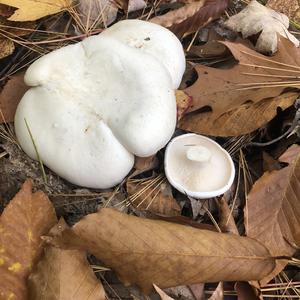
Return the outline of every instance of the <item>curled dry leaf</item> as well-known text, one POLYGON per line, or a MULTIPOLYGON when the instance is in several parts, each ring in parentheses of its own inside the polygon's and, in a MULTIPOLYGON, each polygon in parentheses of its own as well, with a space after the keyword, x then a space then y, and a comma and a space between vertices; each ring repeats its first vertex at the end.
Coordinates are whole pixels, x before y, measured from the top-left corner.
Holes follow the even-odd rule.
MULTIPOLYGON (((299 217, 300 213, 300 146, 292 145, 279 160, 290 164, 283 169, 265 173, 261 178, 256 181, 248 196, 247 203, 245 210, 245 224, 247 236, 256 239, 265 245, 273 256, 292 256, 300 246, 300 221, 299 217)), ((273 273, 262 280, 262 284, 266 283, 280 272, 286 264, 286 261, 277 261, 277 267, 273 273)))
POLYGON ((0 4, 4 4, 18 9, 10 16, 8 20, 13 21, 33 21, 49 15, 51 15, 59 12, 65 10, 71 6, 73 0, 54 0, 50 1, 46 0, 0 0, 0 4))
POLYGON ((297 96, 297 93, 291 93, 280 95, 286 88, 300 88, 300 58, 299 49, 294 46, 291 42, 283 38, 279 38, 279 45, 278 52, 272 57, 267 57, 259 53, 240 43, 222 42, 228 47, 239 64, 229 69, 218 69, 205 66, 198 64, 195 68, 198 74, 198 79, 193 85, 185 89, 184 92, 193 98, 192 105, 188 112, 193 112, 183 117, 179 122, 178 127, 182 129, 198 133, 220 136, 234 136, 248 133, 264 125, 276 115, 277 107, 284 109, 292 105, 297 96))
POLYGON ((176 90, 175 95, 176 95, 177 111, 177 118, 179 121, 190 107, 191 107, 192 103, 192 98, 185 93, 185 92, 180 90, 176 90))
POLYGON ((187 226, 155 220, 140 218, 124 214, 112 209, 104 208, 97 213, 88 215, 72 227, 74 233, 80 237, 87 250, 116 272, 125 285, 134 284, 138 285, 146 294, 152 290, 152 282, 163 288, 200 282, 217 282, 225 280, 229 281, 258 279, 262 278, 272 271, 274 267, 274 260, 270 257, 266 248, 256 241, 248 238, 192 228, 187 226))
POLYGON ((92 27, 102 22, 105 26, 109 25, 116 20, 118 9, 115 4, 110 0, 80 0, 78 6, 76 7, 80 17, 84 26, 88 28, 92 27))
POLYGON ((173 198, 171 186, 166 180, 162 179, 158 181, 154 179, 144 181, 140 180, 140 181, 129 179, 126 184, 128 194, 130 203, 135 207, 141 210, 147 210, 153 213, 162 214, 168 216, 179 216, 181 212, 181 208, 175 199, 173 198))
POLYGON ((218 224, 222 232, 227 233, 229 233, 239 235, 239 233, 234 219, 231 211, 224 197, 221 198, 217 200, 217 204, 219 212, 219 224, 218 224))
POLYGON ((177 36, 182 37, 185 35, 195 32, 200 28, 206 25, 213 20, 219 18, 223 14, 229 3, 229 0, 198 0, 200 1, 189 2, 184 6, 178 9, 169 12, 161 16, 154 17, 150 21, 168 28, 176 34, 177 36))
MULTIPOLYGON (((56 248, 49 245, 44 250, 44 254, 36 268, 31 274, 28 281, 29 299, 34 300, 66 299, 79 300, 105 300, 105 291, 100 281, 98 281, 94 273, 87 260, 85 251, 75 250, 65 250, 56 248)), ((62 219, 56 226, 67 228, 67 226, 62 219)))
POLYGON ((237 293, 237 296, 238 300, 260 300, 261 298, 257 295, 253 286, 246 282, 237 282, 235 285, 235 289, 237 293))
POLYGON ((40 237, 48 232, 51 227, 57 222, 55 212, 53 207, 47 196, 41 192, 32 193, 32 180, 27 180, 23 185, 21 189, 11 201, 4 210, 0 219, 0 299, 26 299, 26 280, 34 264, 40 256, 42 249, 42 241, 40 237))
POLYGON ((276 11, 277 11, 286 15, 292 20, 298 22, 299 24, 300 20, 300 7, 299 0, 268 0, 267 5, 267 7, 269 7, 276 11))
POLYGON ((300 43, 296 37, 289 33, 288 29, 289 25, 289 21, 288 17, 283 14, 277 12, 261 4, 255 0, 252 0, 245 9, 244 9, 238 14, 231 17, 226 21, 225 25, 234 31, 241 32, 244 38, 260 33, 260 34, 256 43, 256 49, 261 52, 266 53, 275 53, 277 50, 278 34, 288 39, 298 47, 300 43))
POLYGON ((3 89, 0 93, 0 123, 5 122, 11 122, 13 121, 17 106, 24 94, 28 89, 24 82, 24 73, 19 73, 21 74, 16 74, 12 76, 6 84, 3 89))

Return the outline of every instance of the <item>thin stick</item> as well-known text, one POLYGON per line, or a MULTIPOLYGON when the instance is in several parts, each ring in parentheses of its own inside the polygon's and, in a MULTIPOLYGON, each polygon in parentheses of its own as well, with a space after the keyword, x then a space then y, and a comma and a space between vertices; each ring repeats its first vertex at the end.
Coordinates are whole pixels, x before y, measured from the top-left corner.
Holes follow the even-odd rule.
POLYGON ((296 73, 300 73, 300 71, 286 69, 282 69, 273 67, 269 67, 261 65, 249 64, 243 63, 239 63, 239 65, 252 67, 265 69, 272 70, 282 71, 287 72, 296 73))
POLYGON ((245 83, 239 83, 235 85, 242 86, 259 85, 265 85, 282 84, 297 84, 297 82, 300 86, 300 80, 299 82, 295 81, 272 81, 268 82, 261 82, 245 83))
POLYGON ((240 74, 251 76, 265 77, 280 78, 287 78, 296 79, 300 79, 300 76, 284 75, 274 75, 268 74, 252 73, 243 72, 240 74))
POLYGON ((242 51, 240 52, 248 55, 259 59, 265 61, 279 65, 286 66, 286 67, 290 67, 300 70, 300 67, 299 66, 291 65, 283 63, 276 61, 270 60, 272 59, 267 59, 267 58, 252 54, 253 53, 249 53, 245 51, 242 51))
POLYGON ((281 87, 285 87, 300 86, 300 83, 295 83, 297 84, 286 84, 270 85, 260 86, 256 86, 241 88, 235 90, 239 91, 246 90, 257 89, 262 88, 281 87))
POLYGON ((32 134, 26 119, 24 118, 25 123, 29 134, 34 147, 35 152, 37 157, 40 164, 41 169, 42 171, 44 182, 46 185, 47 183, 47 179, 43 164, 41 159, 35 142, 32 134))

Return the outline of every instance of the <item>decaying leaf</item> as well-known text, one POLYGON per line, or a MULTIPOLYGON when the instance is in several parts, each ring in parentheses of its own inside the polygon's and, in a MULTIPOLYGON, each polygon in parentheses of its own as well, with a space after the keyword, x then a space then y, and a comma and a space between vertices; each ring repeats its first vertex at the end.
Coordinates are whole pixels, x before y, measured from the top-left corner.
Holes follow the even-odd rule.
POLYGON ((239 64, 229 69, 218 69, 196 64, 195 68, 198 74, 198 79, 193 85, 185 89, 184 92, 193 98, 192 105, 188 112, 192 112, 181 119, 178 126, 182 129, 194 132, 212 135, 223 136, 234 136, 248 133, 262 126, 272 119, 276 114, 277 107, 284 109, 291 105, 297 96, 294 92, 284 95, 280 95, 286 88, 300 88, 300 82, 298 78, 300 74, 300 60, 299 49, 294 46, 291 42, 283 38, 279 38, 279 51, 272 57, 267 57, 254 51, 241 43, 223 42, 230 50, 239 64))
POLYGON ((157 167, 158 165, 158 160, 156 155, 152 155, 154 156, 146 157, 137 157, 136 155, 135 160, 134 167, 136 171, 135 171, 133 176, 132 177, 142 173, 153 169, 157 167))
POLYGON ((169 183, 162 179, 158 181, 154 179, 142 181, 142 180, 137 181, 133 179, 129 179, 126 184, 127 190, 129 197, 129 202, 135 207, 141 210, 147 210, 154 213, 161 214, 168 216, 178 216, 181 212, 181 208, 177 202, 173 197, 171 187, 169 183))
POLYGON ((286 15, 292 20, 298 23, 300 22, 300 5, 299 0, 268 0, 267 5, 267 7, 269 7, 276 11, 277 11, 286 15))
POLYGON ((244 9, 239 13, 229 18, 225 23, 226 26, 235 31, 241 32, 244 38, 260 33, 259 37, 256 43, 256 49, 261 52, 266 53, 275 53, 277 50, 278 34, 288 39, 298 47, 299 46, 299 42, 297 38, 289 33, 288 29, 289 25, 289 20, 287 16, 283 14, 277 12, 261 4, 255 0, 252 0, 245 9, 244 9))
POLYGON ((0 59, 1 59, 13 53, 14 49, 15 49, 14 42, 11 40, 4 38, 1 37, 0 40, 0 59))
POLYGON ((32 193, 32 183, 30 179, 23 184, 22 188, 11 201, 3 212, 0 218, 0 299, 26 299, 26 280, 34 264, 40 256, 42 249, 42 241, 40 237, 48 232, 51 227, 57 222, 55 212, 53 207, 47 196, 41 192, 32 193))
MULTIPOLYGON (((300 246, 300 221, 299 217, 300 213, 300 146, 293 144, 279 160, 283 162, 289 163, 289 165, 283 169, 265 173, 260 179, 256 181, 248 196, 247 204, 245 208, 245 224, 247 235, 259 241, 265 245, 273 256, 292 256, 300 246)), ((284 268, 286 261, 277 262, 277 267, 271 275, 264 279, 263 284, 270 280, 284 268)))
POLYGON ((185 93, 185 92, 180 90, 176 90, 175 95, 176 95, 177 111, 177 118, 179 121, 190 107, 191 107, 192 103, 192 98, 185 93))
POLYGON ((258 300, 262 299, 255 293, 254 287, 252 287, 249 283, 245 282, 237 282, 235 285, 235 289, 237 293, 238 300, 258 300))
POLYGON ((154 17, 150 21, 157 24, 164 26, 168 28, 175 33, 179 37, 195 32, 200 28, 206 25, 213 20, 219 18, 223 14, 229 3, 229 0, 198 0, 200 1, 189 2, 184 6, 176 10, 173 10, 161 16, 154 17))
POLYGON ((14 13, 8 20, 13 21, 33 21, 39 19, 43 17, 57 13, 66 9, 71 6, 73 0, 54 0, 50 1, 46 0, 0 0, 0 4, 4 4, 18 9, 14 13))
POLYGON ((234 219, 231 211, 224 197, 221 198, 217 200, 217 204, 219 212, 219 222, 218 224, 222 232, 227 233, 229 233, 239 235, 239 233, 234 219))
POLYGON ((118 9, 116 5, 110 0, 80 0, 78 6, 76 7, 80 17, 85 27, 89 28, 98 24, 102 23, 107 26, 114 22, 117 16, 118 9))
MULTIPOLYGON (((44 254, 34 271, 30 274, 28 282, 29 299, 34 300, 62 299, 85 300, 105 300, 105 291, 100 281, 96 277, 87 260, 85 251, 75 250, 65 250, 53 247, 49 245, 44 250, 44 254)), ((67 226, 62 219, 55 227, 61 226, 59 227, 67 228, 67 226)))
POLYGON ((186 226, 162 221, 139 218, 121 213, 113 209, 105 208, 96 213, 88 215, 73 226, 73 230, 81 239, 87 250, 116 272, 125 285, 134 284, 138 285, 146 294, 152 290, 152 282, 163 288, 200 282, 210 282, 261 279, 273 270, 274 262, 265 247, 258 242, 249 238, 197 229, 186 226))
POLYGON ((20 74, 13 75, 6 84, 3 89, 0 93, 0 123, 5 122, 11 122, 13 121, 17 106, 24 94, 28 89, 24 82, 24 73, 18 73, 20 74))

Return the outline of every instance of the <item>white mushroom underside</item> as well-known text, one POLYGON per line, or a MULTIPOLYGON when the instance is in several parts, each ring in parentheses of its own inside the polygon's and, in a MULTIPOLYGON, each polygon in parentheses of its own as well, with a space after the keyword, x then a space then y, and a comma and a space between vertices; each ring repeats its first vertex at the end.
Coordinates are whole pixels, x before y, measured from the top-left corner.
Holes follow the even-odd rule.
POLYGON ((192 134, 184 135, 184 139, 179 139, 172 141, 167 150, 168 152, 165 159, 165 166, 168 178, 173 185, 182 192, 191 193, 211 192, 221 190, 228 185, 231 180, 232 182, 232 166, 230 158, 225 154, 221 147, 216 145, 210 140, 204 137, 199 138, 199 136, 192 134), (187 156, 187 150, 193 147, 196 147, 201 146, 209 149, 210 155, 209 162, 198 162, 194 160, 190 160, 187 156))
POLYGON ((149 156, 155 153, 167 143, 174 131, 176 120, 176 103, 170 75, 162 64, 152 56, 107 37, 95 36, 75 45, 68 46, 53 52, 36 61, 29 69, 25 78, 27 84, 33 86, 24 96, 17 110, 15 121, 15 127, 18 140, 26 153, 33 158, 38 159, 24 119, 26 119, 42 161, 59 175, 71 182, 82 186, 98 188, 110 187, 122 181, 133 166, 134 155, 149 156))

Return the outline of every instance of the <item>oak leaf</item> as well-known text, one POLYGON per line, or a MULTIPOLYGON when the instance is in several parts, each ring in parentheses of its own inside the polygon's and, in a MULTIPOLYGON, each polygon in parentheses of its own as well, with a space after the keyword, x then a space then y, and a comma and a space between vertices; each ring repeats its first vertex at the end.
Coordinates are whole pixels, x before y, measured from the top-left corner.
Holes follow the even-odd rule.
MULTIPOLYGON (((256 181, 247 198, 247 204, 245 208, 245 224, 247 236, 256 239, 265 245, 273 256, 281 256, 285 257, 292 256, 300 246, 300 218, 299 220, 300 211, 300 146, 293 144, 280 158, 281 162, 289 163, 289 165, 283 169, 265 173, 261 178, 256 181)), ((280 272, 286 264, 286 261, 279 261, 276 268, 272 274, 263 279, 262 284, 266 283, 280 272)))
POLYGON ((104 208, 97 213, 88 215, 72 227, 74 232, 81 239, 87 250, 116 272, 125 285, 134 284, 138 285, 146 294, 152 290, 152 283, 156 284, 163 289, 169 287, 200 282, 210 282, 261 279, 274 269, 274 261, 264 246, 258 242, 249 238, 197 229, 186 226, 162 221, 139 218, 121 213, 109 208, 104 208))
POLYGON ((5 122, 11 122, 13 121, 17 106, 24 94, 28 89, 28 86, 25 85, 24 80, 24 73, 20 73, 12 76, 6 84, 3 89, 0 93, 0 123, 5 122))
POLYGON ((213 20, 219 18, 223 14, 229 3, 229 0, 198 0, 200 1, 189 2, 184 6, 175 10, 173 10, 163 15, 154 17, 150 21, 152 22, 168 28, 176 34, 177 36, 182 37, 191 33, 196 32, 200 28, 206 25, 213 20))
POLYGON ((65 10, 71 6, 73 0, 51 0, 53 1, 45 0, 0 0, 0 4, 4 4, 18 9, 7 19, 13 21, 33 21, 49 15, 55 14, 61 11, 65 10))
MULTIPOLYGON (((65 250, 53 247, 49 245, 44 250, 44 254, 34 271, 30 274, 28 282, 29 299, 34 300, 62 299, 83 300, 105 300, 105 291, 100 281, 96 277, 87 260, 85 251, 77 250, 65 250)), ((56 226, 67 228, 66 224, 62 219, 56 226)))
POLYGON ((33 266, 41 254, 42 248, 42 240, 40 237, 48 232, 51 227, 57 222, 54 208, 46 195, 40 191, 32 193, 32 180, 27 180, 23 185, 21 189, 5 208, 0 218, 0 299, 19 299, 17 300, 27 299, 26 280, 33 266))
POLYGON ((291 88, 300 88, 300 60, 299 49, 294 46, 291 42, 283 38, 279 38, 278 51, 273 57, 267 57, 253 50, 241 43, 223 42, 229 49, 239 64, 235 65, 229 69, 218 69, 205 66, 198 64, 195 68, 198 74, 198 80, 192 85, 183 91, 192 98, 192 106, 188 110, 188 114, 179 121, 178 127, 182 129, 198 133, 220 136, 234 136, 248 133, 264 125, 276 115, 277 107, 284 109, 292 105, 297 96, 297 93, 283 95, 279 95, 286 89, 291 88))
POLYGON ((255 0, 252 0, 247 7, 237 14, 229 18, 224 24, 232 30, 237 32, 241 32, 244 38, 257 34, 259 34, 256 44, 256 48, 259 52, 268 53, 275 53, 277 49, 278 34, 288 39, 298 47, 300 43, 296 37, 289 33, 288 29, 289 25, 289 20, 287 16, 283 14, 277 12, 261 4, 255 0))

